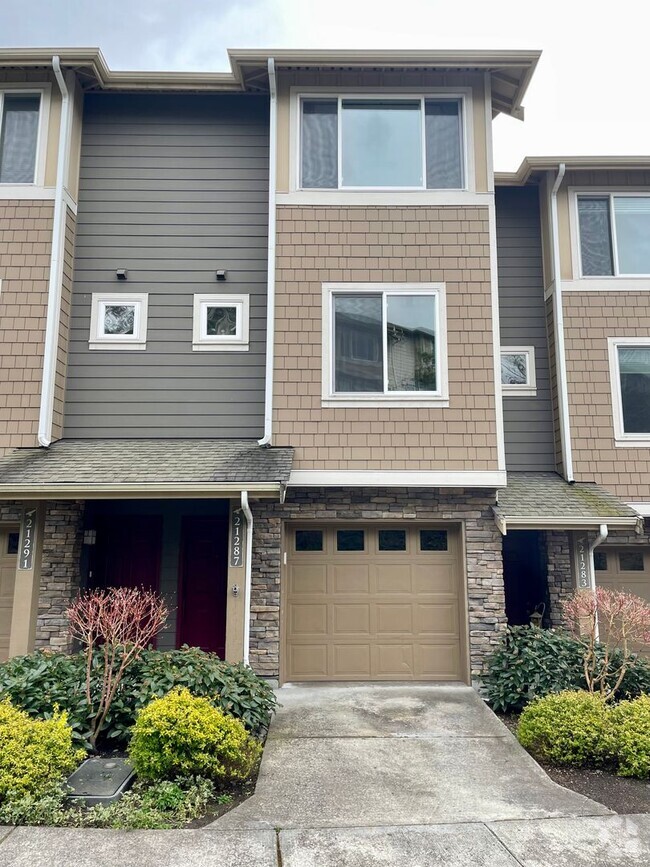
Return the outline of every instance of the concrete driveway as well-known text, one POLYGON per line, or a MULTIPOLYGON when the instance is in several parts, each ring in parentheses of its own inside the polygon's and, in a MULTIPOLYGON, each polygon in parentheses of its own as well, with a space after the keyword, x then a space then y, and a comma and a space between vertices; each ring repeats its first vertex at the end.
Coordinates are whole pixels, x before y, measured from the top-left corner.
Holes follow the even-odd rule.
POLYGON ((609 815, 609 809, 552 782, 472 689, 463 685, 339 685, 286 686, 278 692, 281 706, 269 733, 255 795, 212 825, 225 829, 371 828, 458 823, 477 823, 562 817, 609 815))

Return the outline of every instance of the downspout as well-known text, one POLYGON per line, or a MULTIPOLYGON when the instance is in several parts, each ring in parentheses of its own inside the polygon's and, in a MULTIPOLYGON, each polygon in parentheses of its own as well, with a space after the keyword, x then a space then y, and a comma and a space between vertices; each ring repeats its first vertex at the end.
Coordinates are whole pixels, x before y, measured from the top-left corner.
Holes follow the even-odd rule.
POLYGON ((64 193, 68 160, 68 143, 70 120, 70 94, 61 70, 59 57, 55 55, 52 59, 52 68, 62 97, 58 148, 50 268, 48 290, 48 301, 45 334, 42 385, 38 430, 38 442, 41 447, 49 447, 52 440, 53 406, 58 349, 65 235, 66 206, 64 200, 64 193))
POLYGON ((565 175, 566 167, 564 163, 560 163, 558 172, 550 194, 551 241, 553 264, 554 290, 553 313, 554 317, 556 362, 560 431, 563 467, 566 481, 572 484, 575 480, 573 470, 566 363, 564 333, 561 266, 559 238, 559 227, 557 203, 557 193, 565 175))
POLYGON ((243 661, 247 667, 249 664, 250 634, 250 618, 251 596, 252 572, 252 552, 253 530, 253 519, 248 500, 248 491, 241 491, 241 507, 246 519, 247 526, 246 531, 245 579, 244 598, 244 638, 243 661))
MULTIPOLYGON (((606 524, 600 524, 598 536, 595 539, 589 546, 589 556, 590 582, 591 590, 595 593, 596 587, 595 576, 594 553, 595 549, 607 539, 608 535, 608 528, 606 524)), ((595 637, 596 641, 599 641, 599 627, 598 618, 596 615, 595 630, 595 637)))
POLYGON ((270 446, 272 435, 273 394, 274 345, 275 313, 275 266, 276 244, 276 199, 277 157, 277 92, 274 60, 271 56, 268 60, 268 69, 270 98, 269 121, 269 191, 268 234, 267 285, 267 310, 265 392, 264 435, 257 443, 261 446, 270 446))

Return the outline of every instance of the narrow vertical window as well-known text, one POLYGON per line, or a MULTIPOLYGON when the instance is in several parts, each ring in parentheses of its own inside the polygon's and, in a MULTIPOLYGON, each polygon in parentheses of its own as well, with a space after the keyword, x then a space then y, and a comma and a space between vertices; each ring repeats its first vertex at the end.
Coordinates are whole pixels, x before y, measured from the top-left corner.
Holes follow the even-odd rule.
POLYGON ((301 143, 302 147, 301 184, 304 188, 336 188, 338 184, 338 104, 336 99, 303 100, 302 109, 301 143))
POLYGON ((2 103, 2 121, 0 133, 0 183, 34 183, 35 172, 40 105, 40 95, 15 95, 5 94, 2 103))
POLYGON ((425 104, 425 132, 427 156, 427 189, 459 189, 463 187, 463 165, 460 102, 456 100, 438 100, 426 99, 425 104))
POLYGON ((599 198, 579 197, 578 205, 580 241, 582 272, 583 276, 610 276, 614 274, 611 234, 609 197, 599 198))
POLYGON ((618 357, 620 377, 620 389, 623 429, 624 434, 636 433, 650 434, 650 346, 618 346, 618 357))

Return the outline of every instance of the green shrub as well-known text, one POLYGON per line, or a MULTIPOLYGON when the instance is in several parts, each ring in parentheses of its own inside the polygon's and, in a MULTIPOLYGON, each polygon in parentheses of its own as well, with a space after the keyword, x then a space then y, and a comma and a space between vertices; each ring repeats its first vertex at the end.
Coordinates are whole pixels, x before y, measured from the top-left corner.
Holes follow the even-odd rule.
MULTIPOLYGON (((185 686, 195 695, 209 698, 214 705, 242 721, 251 732, 259 735, 268 725, 276 704, 274 693, 267 683, 242 664, 232 665, 221 660, 215 655, 192 647, 169 652, 147 650, 128 670, 107 716, 104 739, 110 746, 123 746, 128 740, 137 712, 154 698, 163 696, 176 686, 185 686)), ((38 651, 27 656, 13 658, 0 666, 0 698, 4 696, 35 718, 51 718, 57 706, 66 711, 77 742, 87 742, 91 733, 92 713, 85 696, 85 660, 82 654, 69 655, 44 651, 38 651)), ((101 658, 98 653, 93 664, 98 676, 93 678, 93 693, 100 689, 101 658)))
MULTIPOLYGON (((482 680, 488 701, 496 712, 519 712, 535 698, 567 690, 585 689, 587 685, 584 674, 583 663, 584 646, 579 640, 560 630, 548 630, 532 626, 510 627, 505 631, 498 647, 487 660, 487 671, 482 680)), ((630 699, 650 691, 650 663, 638 656, 627 671, 616 697, 630 699)), ((620 665, 618 655, 613 653, 610 662, 610 668, 614 670, 620 665)))
POLYGON ((646 778, 650 776, 650 696, 644 695, 631 701, 624 701, 610 709, 611 752, 618 766, 618 774, 624 776, 646 778))
POLYGON ((51 719, 42 721, 32 719, 23 711, 14 707, 9 700, 0 701, 0 802, 13 800, 25 796, 38 796, 46 794, 74 769, 84 756, 84 752, 72 748, 72 731, 68 725, 65 713, 55 713, 51 719))
POLYGON ((597 764, 603 761, 609 753, 608 707, 600 697, 584 691, 565 691, 536 699, 523 710, 517 730, 517 736, 521 744, 539 759, 545 759, 560 765, 573 765, 577 766, 597 764))
POLYGON ((146 780, 172 779, 180 776, 195 775, 222 782, 243 781, 250 775, 261 754, 261 745, 249 735, 242 723, 216 708, 205 698, 192 696, 187 688, 175 688, 167 696, 153 701, 138 713, 129 748, 129 757, 138 776, 146 780))

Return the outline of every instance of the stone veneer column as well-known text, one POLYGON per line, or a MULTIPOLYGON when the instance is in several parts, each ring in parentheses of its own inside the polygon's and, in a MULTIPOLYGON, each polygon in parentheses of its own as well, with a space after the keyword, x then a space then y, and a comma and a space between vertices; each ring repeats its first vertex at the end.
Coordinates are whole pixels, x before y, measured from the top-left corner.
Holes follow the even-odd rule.
POLYGON ((575 587, 573 572, 569 534, 567 531, 546 531, 546 543, 547 575, 550 605, 550 610, 549 614, 552 627, 559 627, 563 625, 562 602, 574 593, 575 587))
POLYGON ((467 576, 471 674, 474 679, 483 671, 485 659, 495 645, 506 624, 501 537, 496 527, 491 507, 495 500, 493 491, 470 490, 452 494, 437 490, 376 489, 291 490, 284 505, 262 501, 253 504, 254 526, 251 605, 250 662, 254 670, 263 676, 277 677, 279 673, 280 627, 281 521, 286 520, 346 521, 351 520, 382 521, 406 520, 463 522, 465 529, 465 565, 467 576))
POLYGON ((83 536, 83 519, 84 503, 77 501, 48 501, 45 507, 40 593, 36 631, 36 647, 67 651, 71 647, 65 616, 65 610, 78 591, 80 584, 80 559, 83 536))

